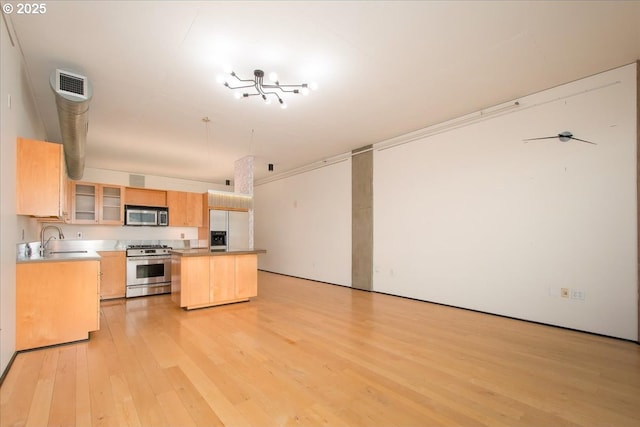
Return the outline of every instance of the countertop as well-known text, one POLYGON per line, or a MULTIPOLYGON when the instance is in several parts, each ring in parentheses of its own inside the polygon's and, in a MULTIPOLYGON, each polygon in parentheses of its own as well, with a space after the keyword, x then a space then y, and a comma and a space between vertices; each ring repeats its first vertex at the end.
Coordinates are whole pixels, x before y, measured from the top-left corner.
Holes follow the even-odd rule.
POLYGON ((216 250, 212 251, 207 248, 193 248, 195 249, 172 250, 170 254, 181 256, 225 256, 234 255, 253 254, 257 254, 266 253, 266 250, 262 249, 249 249, 243 248, 223 250, 216 250))
POLYGON ((60 251, 47 254, 45 257, 41 257, 38 253, 35 253, 29 258, 23 255, 19 255, 16 260, 16 264, 24 263, 53 262, 76 261, 89 261, 93 260, 100 261, 101 257, 94 251, 60 251))

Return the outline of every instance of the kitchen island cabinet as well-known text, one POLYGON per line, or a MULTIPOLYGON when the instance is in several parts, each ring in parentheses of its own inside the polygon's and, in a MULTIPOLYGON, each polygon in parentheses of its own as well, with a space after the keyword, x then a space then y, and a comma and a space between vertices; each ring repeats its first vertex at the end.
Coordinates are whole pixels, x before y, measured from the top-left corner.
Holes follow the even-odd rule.
POLYGON ((178 250, 172 251, 172 290, 171 295, 174 302, 187 310, 237 302, 247 301, 252 297, 257 296, 257 254, 266 253, 266 250, 242 250, 216 251, 212 252, 207 249, 194 249, 190 250, 178 250))
POLYGON ((88 339, 90 331, 99 330, 99 284, 100 260, 84 260, 25 262, 16 264, 16 350, 23 350, 88 339))

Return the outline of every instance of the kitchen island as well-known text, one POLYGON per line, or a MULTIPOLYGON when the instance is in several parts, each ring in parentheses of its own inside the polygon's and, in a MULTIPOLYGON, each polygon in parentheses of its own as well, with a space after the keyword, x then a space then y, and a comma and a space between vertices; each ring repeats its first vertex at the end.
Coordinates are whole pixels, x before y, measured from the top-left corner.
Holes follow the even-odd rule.
POLYGON ((171 250, 171 297, 174 302, 187 310, 237 302, 247 301, 257 295, 257 255, 267 251, 260 249, 232 249, 220 251, 212 251, 208 249, 171 250))

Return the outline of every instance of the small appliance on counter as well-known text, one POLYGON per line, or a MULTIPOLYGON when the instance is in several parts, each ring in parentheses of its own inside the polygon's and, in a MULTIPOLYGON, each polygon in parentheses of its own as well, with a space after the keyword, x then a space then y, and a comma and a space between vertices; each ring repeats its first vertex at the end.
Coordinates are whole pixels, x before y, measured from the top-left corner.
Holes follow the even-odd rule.
POLYGON ((150 295, 165 294, 171 292, 171 257, 170 252, 172 248, 166 245, 128 245, 126 251, 126 298, 150 295))
POLYGON ((168 226, 169 222, 168 217, 168 207, 149 206, 129 205, 125 205, 125 218, 124 225, 131 226, 168 226))

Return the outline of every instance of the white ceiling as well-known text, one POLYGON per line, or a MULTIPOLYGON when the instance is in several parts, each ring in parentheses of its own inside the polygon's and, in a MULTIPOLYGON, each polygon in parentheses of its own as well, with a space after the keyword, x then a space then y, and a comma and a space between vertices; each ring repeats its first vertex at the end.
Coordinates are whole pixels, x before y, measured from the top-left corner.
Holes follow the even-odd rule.
POLYGON ((48 78, 57 67, 76 71, 88 77, 95 93, 90 103, 86 166, 90 167, 221 183, 233 177, 233 161, 248 155, 256 156, 256 180, 268 176, 267 163, 275 163, 275 173, 283 172, 440 122, 632 62, 640 59, 640 2, 592 1, 470 1, 237 2, 189 1, 47 1, 44 15, 8 15, 22 50, 37 105, 50 141, 61 141, 53 93, 48 78), (232 91, 217 83, 216 76, 229 64, 241 76, 249 78, 255 68, 278 72, 282 83, 318 82, 319 90, 308 96, 287 96, 287 110, 265 105, 257 98, 235 100, 232 91))

